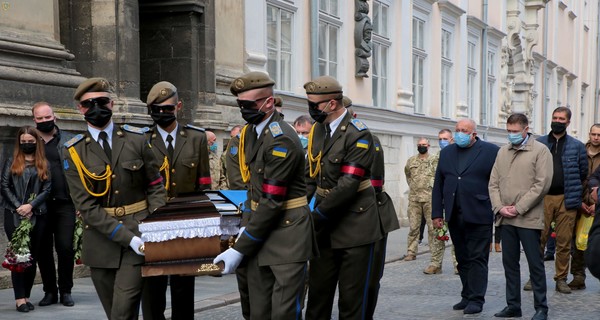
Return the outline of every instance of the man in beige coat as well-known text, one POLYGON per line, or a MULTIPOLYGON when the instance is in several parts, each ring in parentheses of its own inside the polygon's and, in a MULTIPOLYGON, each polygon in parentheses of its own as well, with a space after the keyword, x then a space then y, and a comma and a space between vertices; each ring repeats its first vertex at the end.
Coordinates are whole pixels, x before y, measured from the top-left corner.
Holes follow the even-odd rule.
POLYGON ((514 113, 507 120, 507 128, 509 144, 502 147, 499 151, 491 173, 489 185, 489 192, 493 210, 496 215, 496 225, 501 225, 503 246, 502 257, 506 280, 506 296, 507 306, 494 317, 522 317, 521 305, 520 276, 519 262, 521 244, 525 253, 528 263, 533 287, 535 314, 532 319, 546 319, 548 310, 546 295, 546 279, 543 260, 540 250, 540 238, 544 225, 544 211, 543 200, 551 185, 553 173, 552 156, 546 146, 532 138, 528 131, 528 119, 524 114, 514 113))

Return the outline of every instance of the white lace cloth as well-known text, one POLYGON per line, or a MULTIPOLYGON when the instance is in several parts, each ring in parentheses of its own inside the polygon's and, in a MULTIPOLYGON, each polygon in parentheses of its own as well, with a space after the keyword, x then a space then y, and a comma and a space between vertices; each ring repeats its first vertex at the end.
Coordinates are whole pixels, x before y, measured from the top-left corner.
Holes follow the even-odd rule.
POLYGON ((236 235, 239 231, 239 227, 240 219, 231 217, 223 218, 216 217, 210 218, 164 221, 143 223, 139 224, 139 229, 142 234, 141 239, 145 242, 161 242, 175 239, 176 238, 206 238, 214 236, 229 235, 236 235))

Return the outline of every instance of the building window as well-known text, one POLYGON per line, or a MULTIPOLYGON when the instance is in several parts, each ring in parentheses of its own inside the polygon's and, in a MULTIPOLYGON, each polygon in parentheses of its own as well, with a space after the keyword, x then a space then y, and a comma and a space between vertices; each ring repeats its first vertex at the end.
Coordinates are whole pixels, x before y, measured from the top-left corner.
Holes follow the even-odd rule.
POLYGON ((337 78, 339 61, 338 53, 340 28, 342 24, 341 20, 339 18, 339 1, 335 0, 320 0, 319 23, 319 36, 318 51, 319 75, 328 75, 337 78))
POLYGON ((441 70, 441 109, 442 117, 449 118, 451 117, 451 112, 450 108, 451 96, 452 67, 453 67, 452 52, 452 34, 450 31, 443 29, 442 32, 442 38, 441 49, 442 53, 441 70))
POLYGON ((292 87, 292 67, 293 19, 293 13, 271 5, 267 5, 267 27, 268 71, 271 77, 275 80, 277 89, 291 91, 292 87))
POLYGON ((496 70, 495 66, 496 60, 495 62, 496 53, 493 51, 488 51, 487 58, 488 56, 487 67, 487 101, 485 106, 480 109, 480 122, 484 125, 491 125, 492 122, 491 117, 492 116, 496 101, 495 86, 496 77, 495 70, 496 70))
POLYGON ((477 47, 476 42, 472 41, 468 41, 467 55, 467 101, 468 107, 472 117, 474 116, 474 112, 476 104, 477 90, 477 73, 478 73, 476 60, 477 51, 477 47))
POLYGON ((319 0, 319 9, 320 11, 328 14, 335 17, 339 17, 339 1, 337 0, 319 0))
POLYGON ((380 1, 375 0, 373 3, 373 29, 372 44, 373 48, 372 57, 372 98, 374 106, 387 108, 388 104, 387 99, 388 92, 387 88, 388 84, 388 76, 387 71, 388 67, 388 56, 391 44, 388 33, 388 15, 389 7, 380 1))
POLYGON ((382 36, 382 37, 389 38, 388 29, 388 17, 389 7, 380 1, 373 1, 373 33, 375 33, 382 36))
POLYGON ((424 97, 424 76, 425 62, 427 55, 425 48, 425 21, 416 17, 413 17, 412 29, 413 59, 412 85, 414 108, 414 112, 422 114, 424 113, 424 105, 423 101, 424 97))
POLYGON ((557 101, 557 107, 561 107, 563 105, 562 102, 562 80, 560 75, 557 75, 557 97, 556 103, 557 101))

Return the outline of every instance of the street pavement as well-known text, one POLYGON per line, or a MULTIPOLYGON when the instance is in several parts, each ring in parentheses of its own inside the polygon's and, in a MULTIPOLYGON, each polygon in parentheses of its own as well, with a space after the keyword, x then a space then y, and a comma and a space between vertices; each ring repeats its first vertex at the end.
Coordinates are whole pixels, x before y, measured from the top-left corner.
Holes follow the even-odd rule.
MULTIPOLYGON (((483 312, 478 315, 465 315, 460 311, 453 311, 451 306, 460 300, 460 281, 458 276, 454 274, 450 249, 446 250, 442 275, 426 275, 421 271, 427 267, 430 257, 428 246, 419 246, 419 253, 415 261, 405 262, 400 260, 401 256, 406 253, 406 240, 408 228, 404 227, 389 234, 387 262, 381 288, 375 319, 460 319, 467 318, 490 319, 505 306, 505 284, 501 258, 501 253, 490 253, 489 274, 489 283, 483 312)), ((84 319, 106 319, 90 278, 75 279, 72 293, 76 303, 74 307, 65 307, 60 304, 42 307, 36 305, 43 296, 41 284, 35 285, 32 291, 31 300, 36 306, 34 311, 27 313, 19 313, 15 311, 13 289, 0 290, 0 319, 51 319, 55 320, 84 319)), ((195 305, 196 313, 195 319, 229 319, 242 319, 235 276, 228 275, 221 277, 196 277, 195 305)), ((590 275, 586 281, 587 289, 567 295, 557 293, 554 289, 554 262, 545 262, 548 287, 549 319, 600 319, 600 282, 590 275)), ((531 318, 534 312, 531 292, 522 291, 523 319, 531 318)), ((528 273, 525 256, 521 254, 522 284, 526 281, 528 273)), ((338 319, 337 308, 334 307, 333 319, 338 319)), ((170 308, 165 315, 170 319, 170 308)))

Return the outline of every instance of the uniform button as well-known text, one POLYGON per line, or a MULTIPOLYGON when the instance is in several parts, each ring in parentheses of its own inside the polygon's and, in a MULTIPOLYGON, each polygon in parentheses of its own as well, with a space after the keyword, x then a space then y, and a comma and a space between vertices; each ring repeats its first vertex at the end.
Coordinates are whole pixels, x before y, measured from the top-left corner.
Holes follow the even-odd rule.
POLYGON ((378 205, 381 205, 383 203, 379 201, 378 200, 378 205))
POLYGON ((176 183, 174 182, 173 181, 172 186, 176 186, 176 183))
POLYGON ((338 159, 336 157, 335 162, 338 162, 338 159))
POLYGON ((191 167, 194 167, 195 165, 195 163, 191 163, 191 167))
POLYGON ((321 162, 321 166, 324 166, 324 162, 321 162))
POLYGON ((362 206, 361 208, 360 206, 359 211, 361 211, 362 213, 363 210, 362 206))
POLYGON ((285 221, 286 224, 290 224, 291 222, 288 220, 285 221))
POLYGON ((115 190, 114 193, 115 194, 119 194, 119 190, 115 190))
POLYGON ((138 167, 135 165, 134 164, 132 168, 135 169, 138 167))
POLYGON ((176 170, 174 168, 170 171, 173 173, 175 173, 176 170))
POLYGON ((459 175, 458 180, 461 180, 461 177, 459 175))
POLYGON ((110 177, 113 179, 117 178, 116 177, 116 175, 114 174, 110 177))
POLYGON ((84 229, 85 227, 85 229, 89 229, 89 225, 85 225, 84 229))
POLYGON ((122 224, 124 222, 120 220, 119 219, 119 223, 122 224))

